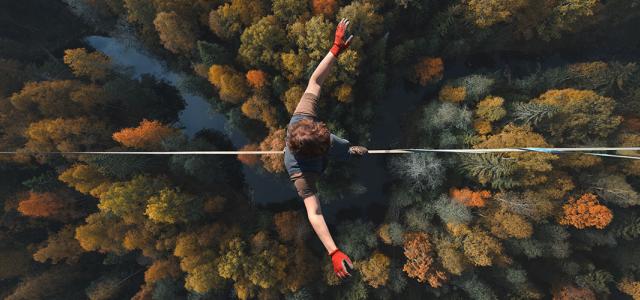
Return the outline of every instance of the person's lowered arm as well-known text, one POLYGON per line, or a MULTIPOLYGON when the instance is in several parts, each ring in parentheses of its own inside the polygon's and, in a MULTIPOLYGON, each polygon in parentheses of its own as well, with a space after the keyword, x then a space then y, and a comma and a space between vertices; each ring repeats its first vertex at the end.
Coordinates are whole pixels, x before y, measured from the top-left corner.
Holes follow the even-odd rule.
POLYGON ((317 235, 325 247, 330 257, 331 257, 335 273, 338 277, 343 278, 350 275, 346 268, 346 263, 353 269, 353 265, 348 256, 338 249, 333 240, 321 211, 321 208, 319 200, 315 194, 304 199, 304 201, 309 221, 317 235))
POLYGON ((344 37, 346 29, 349 23, 348 19, 342 19, 338 25, 336 30, 334 44, 330 50, 316 68, 311 76, 307 87, 304 93, 310 93, 319 96, 322 83, 325 81, 329 74, 332 66, 335 62, 340 52, 348 47, 354 35, 351 35, 345 42, 344 37))

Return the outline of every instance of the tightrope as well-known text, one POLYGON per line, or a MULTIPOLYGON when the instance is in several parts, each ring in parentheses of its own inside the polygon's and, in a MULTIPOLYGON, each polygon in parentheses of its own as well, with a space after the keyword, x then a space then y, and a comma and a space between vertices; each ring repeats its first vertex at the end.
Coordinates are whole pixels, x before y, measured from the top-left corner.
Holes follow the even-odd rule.
MULTIPOLYGON (((523 148, 500 148, 478 149, 399 149, 377 150, 369 150, 367 154, 372 154, 376 155, 383 154, 405 154, 428 153, 450 153, 473 154, 503 153, 516 152, 534 152, 554 154, 567 153, 581 153, 589 155, 606 157, 630 159, 640 159, 640 156, 602 153, 595 152, 616 151, 640 151, 640 147, 597 147, 551 148, 525 147, 523 148)), ((284 150, 250 151, 219 151, 214 151, 44 151, 40 152, 36 151, 6 151, 0 152, 0 154, 43 154, 47 155, 54 154, 69 154, 124 155, 280 155, 284 154, 284 150)))

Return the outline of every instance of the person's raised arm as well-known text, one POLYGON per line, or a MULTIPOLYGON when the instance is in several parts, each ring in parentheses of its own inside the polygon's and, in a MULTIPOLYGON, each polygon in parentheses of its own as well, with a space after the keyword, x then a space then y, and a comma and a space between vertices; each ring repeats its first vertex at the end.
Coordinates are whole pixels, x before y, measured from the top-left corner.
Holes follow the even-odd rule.
POLYGON ((344 39, 345 32, 349 22, 347 19, 342 19, 337 26, 333 46, 316 68, 311 76, 307 87, 304 93, 310 93, 319 96, 321 86, 329 74, 332 66, 341 52, 348 47, 354 35, 351 35, 348 39, 344 39))

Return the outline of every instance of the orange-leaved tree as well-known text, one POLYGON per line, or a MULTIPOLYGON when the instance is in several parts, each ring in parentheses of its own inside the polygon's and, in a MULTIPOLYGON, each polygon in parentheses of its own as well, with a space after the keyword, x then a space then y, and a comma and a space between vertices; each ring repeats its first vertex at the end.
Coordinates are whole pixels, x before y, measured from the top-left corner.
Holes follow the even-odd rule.
POLYGON ((429 240, 427 233, 423 232, 412 232, 405 235, 404 252, 407 259, 403 267, 403 271, 407 273, 409 277, 416 278, 418 282, 428 282, 431 287, 438 288, 448 279, 445 273, 435 266, 435 260, 433 256, 433 248, 429 240))
POLYGON ((338 4, 336 0, 312 0, 312 5, 314 14, 322 14, 328 17, 329 17, 334 14, 338 6, 338 4))
POLYGON ((242 113, 249 118, 257 120, 264 122, 267 127, 272 128, 276 127, 278 124, 278 117, 276 108, 269 103, 269 101, 262 97, 257 95, 255 95, 246 100, 241 107, 242 113))
POLYGON ((470 189, 465 187, 460 189, 455 188, 451 188, 449 193, 451 198, 456 201, 459 202, 468 207, 483 207, 486 205, 486 201, 491 197, 491 192, 486 190, 482 190, 474 191, 470 189))
POLYGON ((162 124, 160 121, 143 119, 140 123, 138 127, 130 128, 125 128, 117 132, 112 135, 113 139, 125 146, 141 149, 160 149, 162 140, 178 134, 179 130, 162 124))
POLYGON ((51 218, 61 220, 67 220, 77 215, 77 213, 69 207, 68 200, 64 199, 69 196, 56 193, 48 192, 41 193, 30 191, 27 197, 21 200, 18 205, 17 210, 22 214, 26 216, 33 217, 51 218))
POLYGON ((595 300, 596 297, 594 292, 587 288, 581 288, 571 285, 566 285, 559 288, 554 289, 553 294, 553 300, 572 300, 576 299, 589 300, 595 300))
POLYGON ((266 86, 268 82, 267 78, 267 74, 263 71, 254 69, 255 70, 249 70, 246 74, 246 78, 250 86, 256 89, 261 89, 266 86))
MULTIPOLYGON (((260 146, 260 150, 265 151, 280 151, 284 149, 285 145, 285 136, 286 134, 285 129, 278 129, 276 130, 272 130, 270 134, 261 142, 260 146)), ((284 162, 281 155, 275 154, 268 154, 266 155, 262 155, 261 158, 264 168, 268 171, 274 173, 285 172, 284 162)))
MULTIPOLYGON (((237 157, 240 162, 248 166, 253 166, 257 164, 259 160, 259 156, 258 155, 246 154, 239 154, 237 157)), ((240 149, 240 151, 255 151, 259 150, 259 145, 255 144, 247 144, 240 149)))
POLYGON ((442 58, 425 57, 420 59, 418 63, 414 65, 413 70, 413 75, 412 79, 416 82, 423 86, 425 86, 430 83, 439 81, 442 77, 444 68, 442 58))
POLYGON ((571 196, 567 203, 563 205, 563 213, 559 222, 561 225, 571 225, 579 229, 583 229, 587 227, 594 227, 599 229, 603 229, 612 221, 613 217, 611 210, 604 205, 600 204, 595 194, 587 193, 576 199, 571 196))

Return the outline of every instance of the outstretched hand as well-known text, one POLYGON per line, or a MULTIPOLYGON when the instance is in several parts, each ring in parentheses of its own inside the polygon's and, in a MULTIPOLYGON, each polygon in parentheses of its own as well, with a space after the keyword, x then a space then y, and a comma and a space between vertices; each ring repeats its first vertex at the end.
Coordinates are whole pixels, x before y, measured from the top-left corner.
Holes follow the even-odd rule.
POLYGON ((351 261, 348 256, 338 249, 337 249, 330 254, 332 261, 335 275, 340 278, 345 278, 352 275, 347 271, 346 265, 353 269, 353 265, 351 261))
POLYGON ((336 29, 334 42, 330 51, 336 58, 344 49, 348 48, 354 35, 350 35, 346 40, 344 38, 347 27, 350 21, 344 17, 338 24, 336 29))

